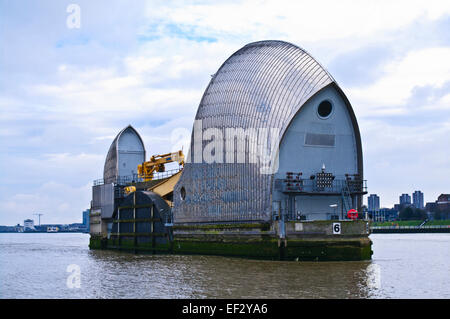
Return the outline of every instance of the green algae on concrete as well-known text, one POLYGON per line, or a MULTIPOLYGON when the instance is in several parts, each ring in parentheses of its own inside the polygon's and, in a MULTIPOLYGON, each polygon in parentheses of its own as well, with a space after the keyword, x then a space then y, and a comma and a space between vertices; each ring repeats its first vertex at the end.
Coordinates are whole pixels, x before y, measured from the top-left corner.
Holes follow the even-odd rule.
POLYGON ((325 240, 287 240, 287 244, 284 250, 284 259, 289 260, 312 261, 310 260, 325 261, 337 261, 370 260, 372 253, 370 239, 364 240, 360 239, 350 240, 335 240, 327 239, 325 240))
POLYGON ((173 240, 165 243, 158 243, 150 241, 143 243, 137 243, 132 234, 126 233, 116 236, 108 240, 97 237, 91 237, 90 249, 110 249, 140 253, 162 253, 185 254, 215 255, 274 260, 321 261, 370 260, 372 253, 371 247, 372 243, 368 236, 369 225, 367 221, 323 221, 291 222, 286 223, 286 236, 282 239, 278 232, 279 228, 278 221, 269 223, 202 224, 198 225, 174 225, 173 240), (332 226, 335 222, 341 223, 342 234, 333 235, 332 226), (298 227, 299 222, 302 226, 298 227))
POLYGON ((246 243, 242 242, 227 242, 211 241, 189 240, 174 240, 173 252, 177 254, 188 254, 213 255, 239 257, 266 259, 278 259, 279 252, 276 240, 246 243))

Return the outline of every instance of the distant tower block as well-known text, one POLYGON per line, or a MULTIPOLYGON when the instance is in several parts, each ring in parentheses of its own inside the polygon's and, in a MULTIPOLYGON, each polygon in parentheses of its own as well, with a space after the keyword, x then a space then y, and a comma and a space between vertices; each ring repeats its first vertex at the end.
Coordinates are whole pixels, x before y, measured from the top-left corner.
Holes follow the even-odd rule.
POLYGON ((415 208, 422 209, 424 208, 424 194, 419 190, 420 191, 416 191, 412 194, 413 196, 413 204, 415 208))

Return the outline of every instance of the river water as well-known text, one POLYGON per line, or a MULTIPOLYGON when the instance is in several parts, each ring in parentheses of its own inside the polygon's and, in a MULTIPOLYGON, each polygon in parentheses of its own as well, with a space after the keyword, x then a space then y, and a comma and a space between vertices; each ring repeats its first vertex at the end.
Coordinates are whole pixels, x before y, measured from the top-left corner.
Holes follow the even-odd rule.
POLYGON ((374 254, 372 261, 356 262, 296 262, 264 261, 212 256, 192 256, 170 255, 145 256, 107 251, 92 251, 88 250, 89 234, 60 233, 38 234, 2 233, 0 237, 0 298, 450 298, 450 234, 371 234, 374 254))

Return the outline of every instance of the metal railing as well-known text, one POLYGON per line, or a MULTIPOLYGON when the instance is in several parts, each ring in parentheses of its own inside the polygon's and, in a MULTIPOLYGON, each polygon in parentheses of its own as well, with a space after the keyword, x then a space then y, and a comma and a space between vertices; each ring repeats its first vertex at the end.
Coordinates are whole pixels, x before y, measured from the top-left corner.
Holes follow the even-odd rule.
POLYGON ((275 181, 279 186, 281 191, 287 193, 330 193, 341 194, 342 190, 348 188, 349 193, 363 193, 367 192, 367 181, 365 180, 334 179, 328 183, 324 183, 315 179, 297 179, 279 179, 275 181))
MULTIPOLYGON (((114 184, 119 185, 125 185, 135 181, 132 176, 119 176, 114 182, 114 184)), ((93 183, 94 186, 103 185, 105 184, 104 179, 96 179, 98 180, 94 180, 93 183)))
POLYGON ((104 179, 98 179, 93 181, 93 186, 103 185, 104 183, 104 179))
MULTIPOLYGON (((119 185, 128 185, 135 182, 143 182, 143 179, 138 176, 137 174, 132 174, 134 175, 126 176, 120 176, 115 180, 114 184, 119 185)), ((152 180, 159 180, 164 179, 170 177, 175 174, 182 170, 182 167, 174 169, 168 170, 164 172, 155 172, 153 176, 152 180)), ((98 179, 93 181, 93 185, 96 186, 105 184, 104 179, 98 179)))

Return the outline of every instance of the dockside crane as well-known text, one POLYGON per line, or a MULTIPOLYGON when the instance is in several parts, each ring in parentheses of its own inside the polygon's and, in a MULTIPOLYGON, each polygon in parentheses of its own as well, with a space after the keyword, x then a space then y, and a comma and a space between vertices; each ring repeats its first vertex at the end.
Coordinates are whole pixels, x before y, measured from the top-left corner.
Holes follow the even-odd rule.
POLYGON ((40 217, 44 214, 40 213, 36 213, 32 215, 38 215, 39 223, 39 227, 40 225, 40 217))

